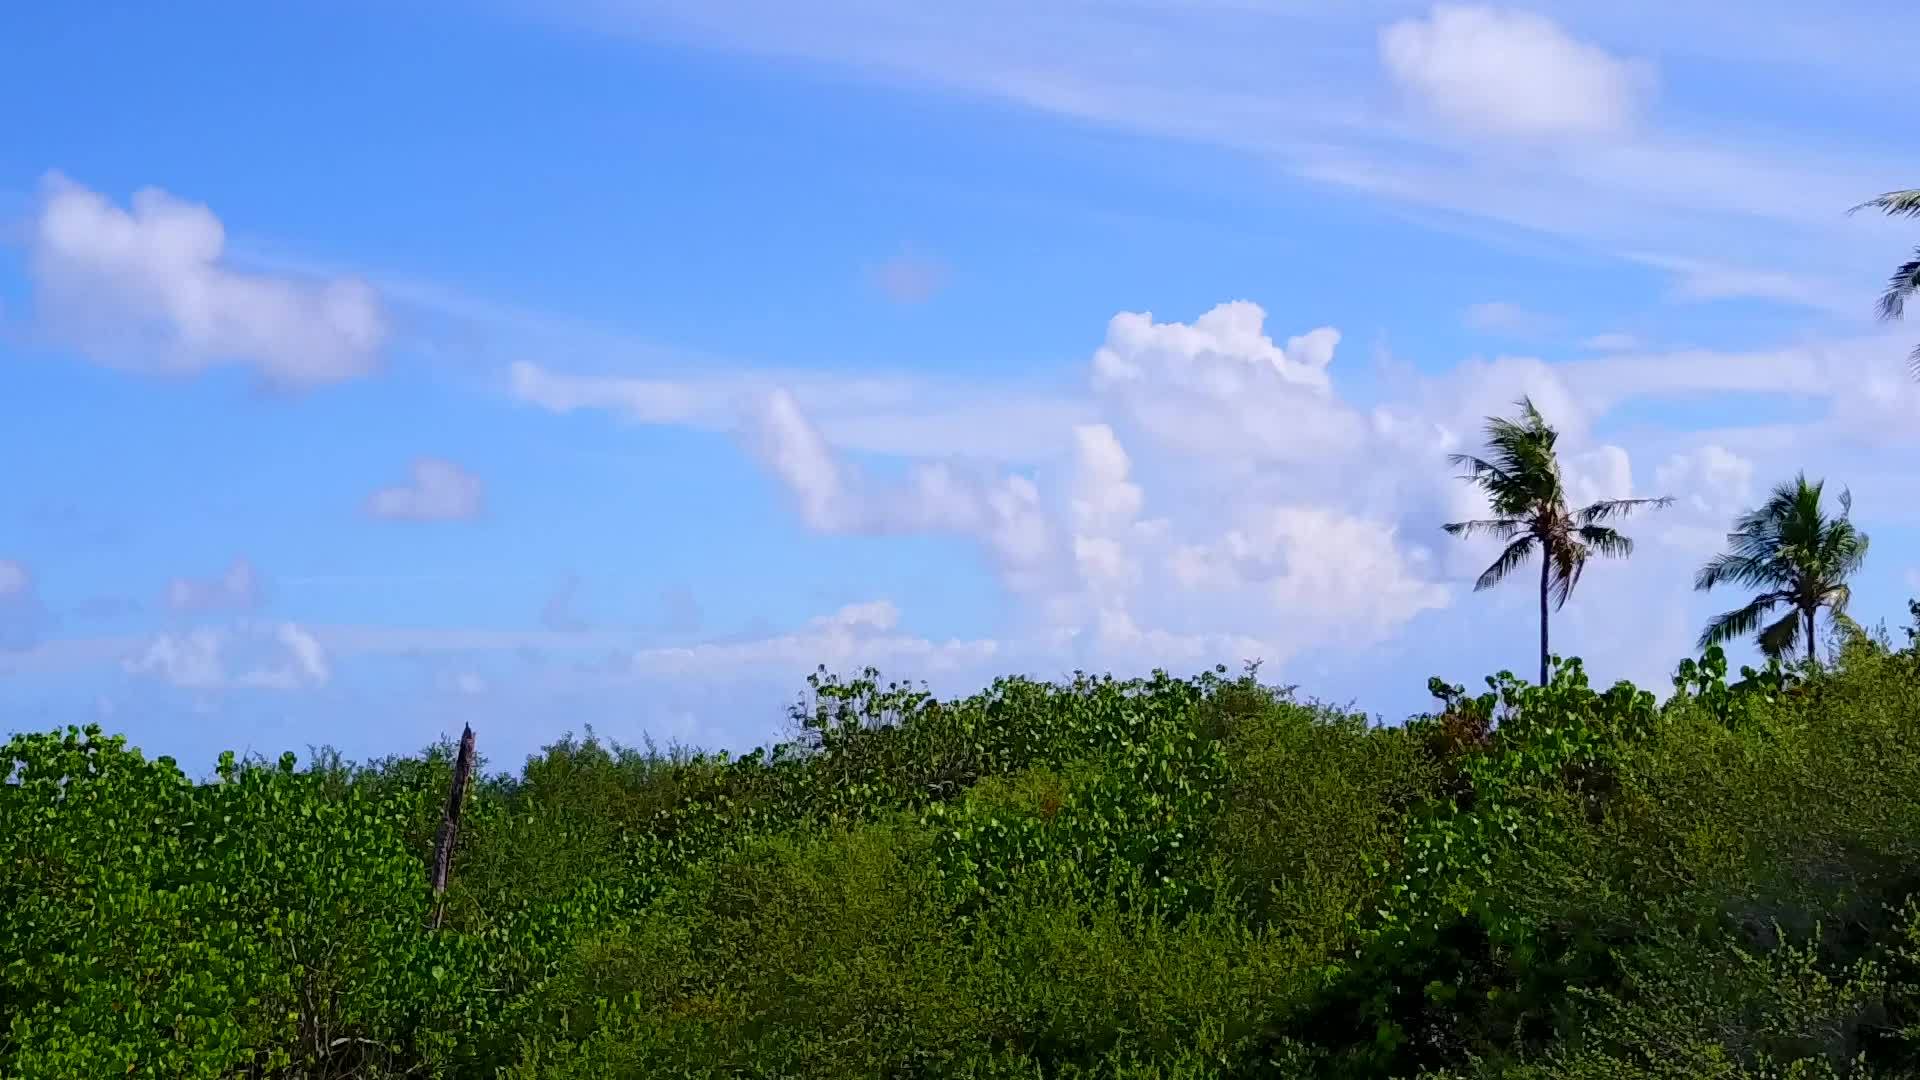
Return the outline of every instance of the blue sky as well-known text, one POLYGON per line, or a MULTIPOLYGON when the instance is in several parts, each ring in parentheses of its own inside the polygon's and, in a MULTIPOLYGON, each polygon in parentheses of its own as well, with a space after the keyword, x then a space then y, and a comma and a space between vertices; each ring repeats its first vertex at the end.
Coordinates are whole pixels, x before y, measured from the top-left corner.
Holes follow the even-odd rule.
POLYGON ((1920 561, 1912 468, 1920 394, 1902 367, 1918 328, 1876 324, 1871 301, 1914 229, 1843 212, 1878 191, 1920 183, 1920 159, 1883 104, 1909 87, 1917 32, 1892 4, 1321 4, 1252 0, 1061 0, 1055 4, 599 0, 593 3, 64 5, 13 15, 0 50, 0 397, 9 481, 0 497, 0 714, 12 730, 95 720, 196 767, 224 748, 407 752, 469 721, 501 764, 570 729, 741 748, 776 735, 806 671, 867 665, 957 693, 1005 672, 1192 670, 1260 657, 1267 677, 1395 719, 1424 706, 1425 679, 1531 669, 1527 590, 1470 591, 1491 551, 1447 540, 1437 525, 1477 509, 1443 460, 1523 392, 1560 424, 1576 495, 1676 495, 1674 509, 1634 522, 1634 560, 1594 567, 1555 631, 1597 674, 1661 686, 1707 616, 1739 598, 1691 593, 1690 576, 1737 513, 1799 467, 1849 486, 1874 546, 1853 613, 1900 624, 1920 561))

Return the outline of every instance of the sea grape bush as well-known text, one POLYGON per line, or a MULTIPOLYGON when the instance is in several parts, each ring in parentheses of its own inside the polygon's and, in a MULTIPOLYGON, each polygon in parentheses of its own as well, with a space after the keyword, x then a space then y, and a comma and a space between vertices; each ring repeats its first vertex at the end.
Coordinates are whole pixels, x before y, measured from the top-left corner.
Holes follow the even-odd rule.
POLYGON ((1570 659, 1541 687, 1498 674, 1478 693, 1434 679, 1435 713, 1392 725, 1217 669, 1196 677, 1001 679, 974 696, 947 701, 871 672, 810 677, 787 741, 738 756, 560 739, 512 773, 476 773, 439 928, 425 867, 451 768, 449 746, 373 763, 221 760, 203 782, 94 728, 14 735, 0 750, 0 1077, 735 1077, 1014 1078, 1909 1076, 1920 1063, 1920 653, 1846 626, 1834 662, 1728 671, 1718 649, 1679 665, 1667 701, 1626 684, 1597 690, 1570 659))

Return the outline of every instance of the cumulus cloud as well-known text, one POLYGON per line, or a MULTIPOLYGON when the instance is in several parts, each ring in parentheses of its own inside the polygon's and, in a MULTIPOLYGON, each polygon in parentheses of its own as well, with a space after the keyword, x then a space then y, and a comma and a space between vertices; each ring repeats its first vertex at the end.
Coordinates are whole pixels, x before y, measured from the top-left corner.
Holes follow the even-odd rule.
MULTIPOLYGON (((1443 536, 1442 522, 1487 516, 1484 494, 1446 468, 1445 454, 1480 447, 1484 422, 1528 396, 1561 432, 1562 469, 1573 502, 1677 494, 1680 506, 1627 524, 1628 534, 1647 542, 1632 562, 1594 568, 1583 603, 1601 611, 1616 581, 1651 591, 1664 649, 1690 641, 1690 573, 1701 544, 1715 544, 1756 469, 1737 442, 1665 431, 1643 442, 1599 437, 1611 412, 1627 401, 1681 398, 1718 388, 1829 397, 1837 408, 1889 410, 1909 404, 1896 385, 1881 394, 1857 373, 1868 347, 1750 354, 1627 354, 1554 364, 1522 355, 1469 360, 1441 374, 1401 373, 1364 407, 1336 385, 1339 332, 1327 327, 1290 337, 1270 332, 1266 309, 1245 300, 1220 305, 1186 322, 1127 311, 1112 318, 1083 365, 1083 408, 1055 413, 1057 451, 1012 466, 954 457, 937 437, 883 471, 853 456, 854 447, 816 415, 824 407, 839 425, 852 416, 776 385, 739 415, 739 436, 781 485, 807 528, 835 535, 943 534, 971 540, 1007 592, 1010 618, 994 639, 954 650, 906 633, 871 613, 783 634, 644 654, 651 665, 707 666, 771 655, 853 662, 940 657, 992 655, 1001 666, 1125 668, 1263 659, 1271 665, 1326 661, 1332 649, 1412 648, 1407 628, 1444 617, 1498 550, 1443 536)), ((1584 615, 1566 624, 1577 652, 1583 626, 1598 636, 1604 623, 1584 615)), ((1503 593, 1474 603, 1525 605, 1503 593)), ((883 408, 913 408, 911 399, 886 398, 883 408)), ((1653 664, 1651 644, 1633 662, 1653 664)))
POLYGON ((1604 135, 1624 132, 1632 128, 1654 81, 1650 68, 1574 38, 1552 20, 1534 13, 1481 5, 1441 3, 1426 16, 1397 21, 1380 31, 1379 52, 1389 78, 1417 103, 1447 121, 1471 131, 1512 136, 1604 135))
POLYGON ((948 266, 939 260, 902 253, 887 259, 872 270, 870 275, 873 285, 896 304, 915 304, 925 302, 945 287, 949 276, 948 266))
POLYGON ((1448 605, 1449 589, 1430 579, 1429 555, 1423 548, 1400 549, 1393 526, 1353 517, 1327 507, 1279 507, 1256 510, 1214 543, 1177 548, 1167 562, 1175 580, 1192 589, 1224 591, 1253 590, 1266 593, 1275 612, 1301 612, 1321 619, 1350 612, 1352 636, 1364 641, 1383 639, 1420 612, 1448 605))
POLYGON ((1754 489, 1754 463, 1722 446, 1710 444, 1693 451, 1673 454, 1655 470, 1655 486, 1679 493, 1677 505, 1705 517, 1730 520, 1750 507, 1754 489))
POLYGON ((165 604, 170 610, 180 613, 250 612, 262 607, 266 598, 266 584, 252 563, 244 557, 238 557, 222 574, 209 578, 177 577, 169 582, 165 592, 165 604))
POLYGON ((1247 301, 1220 305, 1189 323, 1159 322, 1146 312, 1116 315, 1088 367, 1089 386, 1110 421, 1074 425, 1065 470, 1042 489, 1043 476, 965 471, 946 463, 916 463, 901 482, 874 486, 859 477, 790 397, 774 396, 760 417, 759 451, 811 527, 835 533, 945 532, 978 540, 1023 608, 1042 653, 1111 661, 1161 650, 1165 657, 1280 660, 1300 649, 1331 640, 1374 641, 1414 616, 1449 602, 1427 552, 1400 544, 1397 522, 1377 509, 1349 509, 1368 488, 1382 507, 1403 503, 1401 462, 1417 454, 1426 473, 1432 473, 1438 428, 1384 424, 1337 399, 1329 372, 1340 335, 1327 327, 1277 343, 1266 333, 1264 309, 1247 301), (1157 463, 1174 455, 1185 491, 1170 488, 1166 506, 1147 516, 1154 499, 1127 444, 1135 439, 1157 463), (1192 490, 1216 473, 1239 486, 1224 497, 1192 490))
POLYGON ((961 533, 982 537, 1013 581, 1019 580, 1050 554, 1055 541, 1040 510, 1038 490, 1029 478, 946 462, 920 462, 901 480, 881 483, 844 463, 789 393, 775 390, 763 403, 750 443, 759 457, 786 487, 804 524, 819 532, 849 534, 961 533))
POLYGON ((1169 449, 1202 456, 1250 455, 1267 459, 1308 461, 1351 447, 1364 437, 1364 419, 1352 410, 1331 404, 1328 368, 1341 337, 1337 330, 1324 327, 1290 339, 1283 349, 1266 334, 1264 309, 1250 302, 1238 301, 1216 306, 1191 323, 1155 322, 1150 313, 1121 313, 1110 320, 1105 341, 1092 357, 1091 386, 1104 405, 1169 449))
POLYGON ((378 298, 369 285, 349 277, 313 281, 241 270, 227 257, 225 227, 209 208, 149 187, 136 192, 127 208, 56 174, 48 178, 32 234, 31 266, 39 310, 51 329, 104 364, 135 370, 186 376, 226 363, 250 366, 268 383, 296 388, 334 382, 368 374, 375 368, 388 331, 378 298))
POLYGON ((246 625, 232 629, 202 627, 178 634, 160 634, 122 661, 122 668, 130 675, 152 678, 179 689, 204 691, 250 689, 285 691, 320 688, 328 684, 332 675, 327 653, 313 634, 292 622, 266 626, 246 625))
POLYGON ((1672 454, 1655 469, 1655 486, 1677 495, 1673 514, 1662 522, 1658 536, 1668 545, 1702 558, 1720 549, 1736 518, 1751 508, 1755 490, 1755 462, 1718 444, 1708 444, 1693 450, 1672 454))
POLYGON ((424 456, 411 465, 409 483, 379 489, 370 495, 364 505, 365 514, 380 519, 402 521, 443 521, 468 520, 478 517, 484 510, 484 485, 480 479, 453 462, 424 456))

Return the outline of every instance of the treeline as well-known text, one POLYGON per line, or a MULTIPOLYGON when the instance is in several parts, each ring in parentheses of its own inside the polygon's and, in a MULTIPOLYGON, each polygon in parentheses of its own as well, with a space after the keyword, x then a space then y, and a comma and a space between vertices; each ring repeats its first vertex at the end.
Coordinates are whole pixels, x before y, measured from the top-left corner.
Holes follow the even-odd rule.
POLYGON ((1667 702, 1625 684, 1600 692, 1569 662, 1543 688, 1501 675, 1479 696, 1435 682, 1436 712, 1388 727, 1241 677, 1001 681, 967 700, 937 701, 912 688, 816 676, 789 743, 740 757, 625 749, 589 737, 550 745, 517 773, 474 777, 438 928, 427 878, 453 747, 366 764, 223 759, 205 783, 93 729, 15 736, 0 756, 0 1073, 7 1077, 365 1077, 646 1078, 1807 1077, 1920 1076, 1920 654, 1845 625, 1830 665, 1771 666, 1728 683, 1719 652, 1683 665, 1667 702))

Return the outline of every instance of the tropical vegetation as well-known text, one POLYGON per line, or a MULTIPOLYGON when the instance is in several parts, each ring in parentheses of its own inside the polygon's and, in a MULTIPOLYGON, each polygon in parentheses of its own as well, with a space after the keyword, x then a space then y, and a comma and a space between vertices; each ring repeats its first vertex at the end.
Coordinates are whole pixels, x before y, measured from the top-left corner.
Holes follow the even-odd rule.
MULTIPOLYGON (((1518 418, 1487 421, 1488 452, 1451 459, 1487 497, 1491 516, 1445 527, 1506 545, 1476 584, 1485 589, 1539 557, 1540 680, 1495 674, 1478 693, 1432 678, 1433 710, 1393 725, 1219 668, 1196 677, 1004 679, 965 699, 820 671, 792 711, 790 738, 740 756, 564 737, 508 772, 457 767, 455 745, 359 764, 326 750, 269 761, 224 755, 204 778, 93 727, 15 734, 0 746, 0 1080, 136 1077, 206 1080, 760 1078, 787 1080, 1214 1080, 1291 1077, 1451 1080, 1800 1080, 1920 1076, 1920 602, 1903 644, 1844 617, 1868 538, 1823 506, 1824 483, 1797 476, 1740 519, 1695 585, 1756 590, 1746 605, 1713 619, 1663 697, 1623 681, 1603 690, 1547 651, 1549 610, 1569 600, 1589 559, 1632 553, 1611 523, 1667 498, 1570 503, 1550 425, 1523 399, 1518 418), (1768 662, 1730 679, 1723 644, 1753 634, 1768 662)), ((1898 192, 1877 203, 1890 213, 1920 214, 1920 195, 1898 192)), ((1912 280, 1882 308, 1898 316, 1912 280)))
POLYGON ((16 735, 0 755, 0 1074, 9 1077, 496 1077, 529 1080, 676 1077, 1524 1078, 1912 1076, 1920 1053, 1920 652, 1845 625, 1827 665, 1770 666, 1729 685, 1719 650, 1683 664, 1667 701, 1625 683, 1600 691, 1569 661, 1543 687, 1496 675, 1479 695, 1434 681, 1434 712, 1393 726, 1217 670, 1195 678, 1004 680, 965 700, 936 700, 917 688, 819 676, 796 708, 793 739, 740 757, 619 747, 589 735, 552 744, 512 774, 481 769, 468 795, 443 916, 436 927, 427 871, 454 748, 356 765, 334 758, 222 761, 204 781, 94 728, 16 735))
POLYGON ((1550 609, 1563 608, 1581 577, 1589 556, 1625 558, 1631 555, 1634 542, 1606 523, 1643 509, 1669 506, 1672 498, 1600 500, 1578 509, 1570 509, 1556 451, 1558 435, 1528 398, 1521 399, 1519 419, 1489 418, 1486 422, 1488 458, 1467 454, 1451 454, 1449 462, 1466 471, 1461 478, 1485 492, 1493 517, 1446 524, 1443 529, 1459 537, 1489 536, 1507 543, 1502 552, 1475 582, 1476 591, 1493 587, 1537 553, 1539 557, 1539 682, 1548 682, 1550 657, 1549 630, 1550 609))
POLYGON ((1769 657, 1782 657, 1803 642, 1809 659, 1814 659, 1817 614, 1824 608, 1837 617, 1844 616, 1852 592, 1847 582, 1865 560, 1869 541, 1850 521, 1851 494, 1843 490, 1839 498, 1841 515, 1829 518, 1822 505, 1824 482, 1810 482, 1803 474, 1776 487, 1765 504, 1742 517, 1728 538, 1730 550, 1709 561, 1696 575, 1696 589, 1709 590, 1725 583, 1763 590, 1745 605, 1711 620, 1698 642, 1704 648, 1757 632, 1760 649, 1769 657), (1766 621, 1773 612, 1784 607, 1785 613, 1772 623, 1766 621))
MULTIPOLYGON (((1912 258, 1896 267, 1878 303, 1878 311, 1881 318, 1888 321, 1902 319, 1907 300, 1920 292, 1920 247, 1916 247, 1912 258)), ((1853 208, 1853 212, 1872 208, 1892 217, 1920 218, 1920 188, 1887 192, 1853 208)), ((1910 363, 1916 376, 1920 376, 1920 345, 1916 345, 1910 356, 1910 363)))

